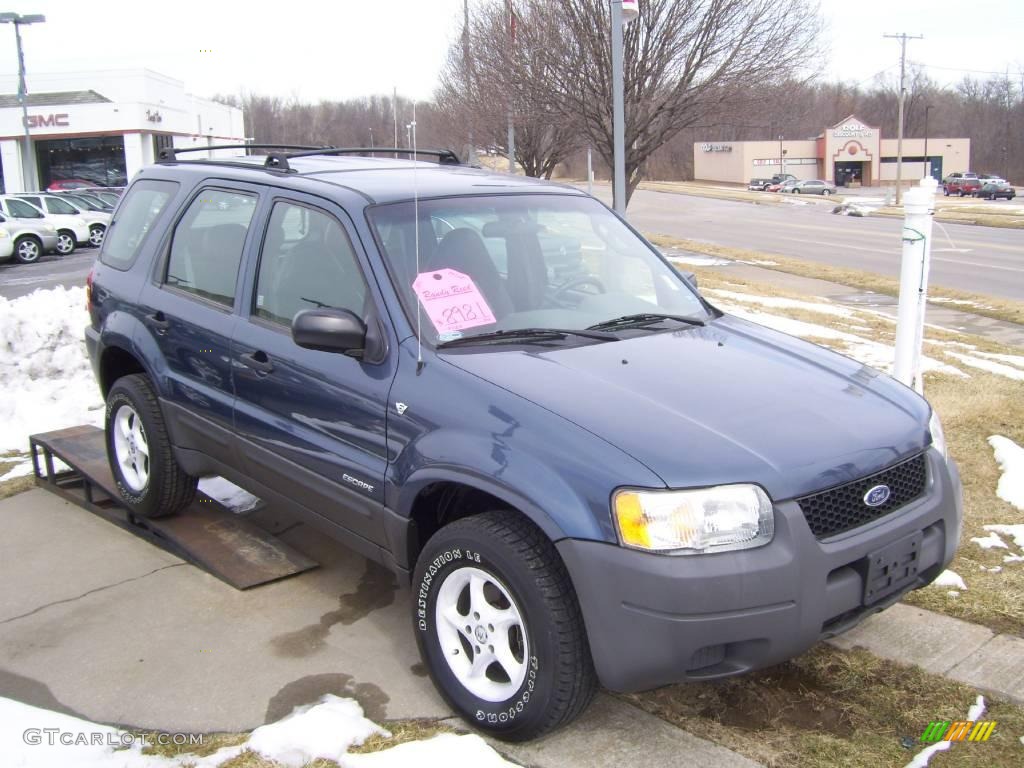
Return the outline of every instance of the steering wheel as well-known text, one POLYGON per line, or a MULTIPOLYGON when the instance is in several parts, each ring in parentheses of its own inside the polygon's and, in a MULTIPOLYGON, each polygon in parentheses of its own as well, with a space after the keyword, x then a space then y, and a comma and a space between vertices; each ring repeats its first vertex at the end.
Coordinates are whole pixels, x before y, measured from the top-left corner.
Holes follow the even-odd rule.
POLYGON ((583 275, 577 277, 571 278, 561 285, 555 288, 552 293, 550 298, 554 301, 558 301, 564 294, 573 289, 585 285, 592 285, 602 294, 607 293, 605 286, 597 277, 590 275, 583 275))

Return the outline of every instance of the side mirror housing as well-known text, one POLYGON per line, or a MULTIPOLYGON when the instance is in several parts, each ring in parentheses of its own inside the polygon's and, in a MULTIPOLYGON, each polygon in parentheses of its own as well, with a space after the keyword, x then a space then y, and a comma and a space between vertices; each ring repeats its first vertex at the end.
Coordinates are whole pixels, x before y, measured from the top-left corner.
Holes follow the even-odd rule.
POLYGON ((367 329, 361 319, 349 310, 339 309, 318 308, 303 310, 297 313, 293 319, 291 329, 293 341, 300 347, 321 351, 338 352, 357 358, 363 358, 366 344, 367 329))

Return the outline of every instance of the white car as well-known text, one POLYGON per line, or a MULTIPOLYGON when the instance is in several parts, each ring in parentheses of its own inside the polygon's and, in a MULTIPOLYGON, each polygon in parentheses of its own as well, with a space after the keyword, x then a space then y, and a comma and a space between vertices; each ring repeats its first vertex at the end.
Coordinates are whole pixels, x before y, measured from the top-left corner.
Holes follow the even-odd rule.
POLYGON ((9 218, 24 221, 28 220, 37 223, 48 223, 56 228, 57 236, 57 242, 55 250, 60 255, 67 255, 73 252, 79 242, 88 242, 90 234, 89 225, 80 216, 66 215, 49 216, 40 209, 25 200, 13 195, 0 195, 0 210, 9 218))
POLYGON ((89 210, 76 205, 72 201, 56 195, 44 193, 16 193, 16 197, 27 201, 55 219, 68 216, 84 219, 89 228, 89 235, 86 241, 78 240, 77 246, 91 245, 97 248, 101 245, 111 218, 111 214, 107 212, 89 210))
POLYGON ((12 257, 14 253, 14 238, 9 230, 4 227, 0 226, 0 262, 6 261, 12 257))

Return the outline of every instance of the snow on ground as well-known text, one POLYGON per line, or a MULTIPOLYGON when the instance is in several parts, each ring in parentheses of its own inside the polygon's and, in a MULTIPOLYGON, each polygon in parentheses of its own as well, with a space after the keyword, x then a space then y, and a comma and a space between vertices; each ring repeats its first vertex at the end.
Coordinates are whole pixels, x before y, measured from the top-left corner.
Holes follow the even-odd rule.
POLYGON ((183 755, 173 758, 142 754, 142 742, 129 732, 0 697, 0 741, 4 746, 3 768, 182 768, 186 766, 213 768, 249 749, 290 768, 299 768, 319 758, 337 761, 343 768, 448 768, 453 762, 485 768, 506 768, 515 764, 505 761, 477 735, 443 734, 427 740, 410 742, 374 753, 348 754, 348 749, 377 734, 390 737, 390 733, 365 717, 357 701, 328 694, 315 703, 298 707, 282 720, 256 728, 244 744, 220 749, 208 756, 183 755))
POLYGON ((722 266, 732 264, 732 261, 725 259, 688 253, 684 255, 677 252, 666 253, 666 257, 672 262, 686 265, 699 266, 722 266))
POLYGON ((747 303, 753 303, 771 308, 788 309, 800 309, 840 317, 849 317, 853 316, 853 311, 847 308, 824 302, 812 302, 773 296, 765 296, 719 289, 705 289, 703 293, 747 303))
MULTIPOLYGON (((904 768, 926 768, 932 756, 937 752, 949 750, 954 743, 951 741, 940 741, 930 745, 919 752, 914 757, 904 768)), ((975 704, 969 707, 965 720, 977 722, 985 712, 985 703, 984 696, 977 696, 975 704)), ((1024 742, 1024 736, 1021 741, 1024 742)))
POLYGON ((975 543, 983 549, 1002 548, 1008 548, 1007 544, 994 532, 988 534, 988 536, 982 537, 972 537, 970 540, 975 543))
POLYGON ((939 587, 953 587, 962 591, 967 590, 967 586, 963 580, 956 572, 949 570, 944 570, 935 580, 932 585, 939 587))
MULTIPOLYGON (((1024 449, 1013 441, 1003 436, 995 435, 987 438, 994 451, 994 457, 1002 472, 996 491, 998 496, 1019 509, 1024 511, 1024 449)), ((1024 526, 1002 526, 1001 528, 986 526, 986 529, 1009 533, 1009 528, 1020 529, 1020 534, 1014 533, 1018 546, 1024 547, 1024 526)))
POLYGON ((28 435, 83 423, 103 425, 104 403, 97 386, 85 351, 83 334, 88 321, 84 287, 59 288, 38 291, 11 301, 0 297, 0 390, 5 394, 0 400, 0 454, 15 451, 28 454, 28 435))
POLYGON ((983 370, 1010 378, 1010 379, 1024 381, 1024 369, 1017 368, 1012 366, 979 357, 951 351, 945 353, 971 367, 983 370))

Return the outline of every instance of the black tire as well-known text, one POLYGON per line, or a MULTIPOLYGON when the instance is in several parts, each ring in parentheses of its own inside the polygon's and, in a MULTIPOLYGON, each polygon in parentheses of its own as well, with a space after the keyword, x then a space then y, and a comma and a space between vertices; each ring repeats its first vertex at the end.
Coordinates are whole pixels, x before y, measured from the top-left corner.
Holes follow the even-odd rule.
POLYGON ((74 232, 67 230, 59 230, 57 234, 58 236, 58 242, 55 251, 58 255, 63 256, 69 255, 75 251, 77 244, 74 232))
POLYGON ((828 197, 832 194, 831 191, 827 189, 823 189, 822 194, 824 197, 828 197))
POLYGON ((123 501, 133 513, 146 518, 164 517, 178 512, 190 504, 195 496, 198 479, 184 472, 175 459, 158 401, 149 380, 145 375, 135 374, 120 378, 112 386, 107 397, 105 425, 107 454, 114 480, 123 501), (147 478, 142 488, 135 488, 133 482, 126 477, 116 457, 114 422, 123 407, 131 408, 139 421, 148 447, 147 478))
POLYGON ((29 235, 25 235, 15 240, 14 245, 14 256, 15 260, 22 264, 29 264, 38 261, 43 252, 42 242, 36 237, 29 235))
MULTIPOLYGON (((585 710, 598 688, 582 616, 571 580, 554 546, 541 531, 528 520, 511 511, 492 511, 455 521, 434 534, 421 552, 414 573, 414 626, 420 653, 438 690, 452 708, 475 727, 506 741, 526 741, 569 723, 585 710), (508 593, 521 616, 524 641, 521 648, 526 674, 520 686, 500 701, 489 701, 474 694, 460 681, 447 661, 435 617, 438 597, 450 576, 456 581, 470 567, 493 577, 508 593)), ((472 662, 471 644, 477 641, 460 637, 467 661, 472 662)), ((506 630, 509 648, 517 630, 506 630)), ((488 666, 484 676, 492 679, 494 667, 488 666)), ((512 686, 509 674, 504 679, 512 686)))
POLYGON ((91 226, 90 229, 89 244, 94 247, 101 247, 105 234, 105 226, 96 224, 91 226))
POLYGON ((949 196, 950 194, 948 188, 944 187, 943 188, 943 192, 944 196, 949 196))

